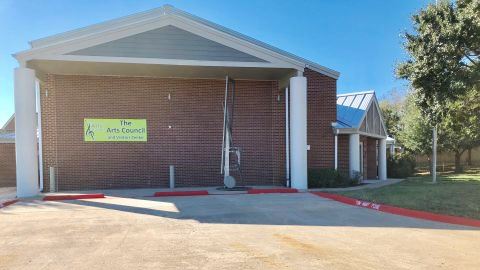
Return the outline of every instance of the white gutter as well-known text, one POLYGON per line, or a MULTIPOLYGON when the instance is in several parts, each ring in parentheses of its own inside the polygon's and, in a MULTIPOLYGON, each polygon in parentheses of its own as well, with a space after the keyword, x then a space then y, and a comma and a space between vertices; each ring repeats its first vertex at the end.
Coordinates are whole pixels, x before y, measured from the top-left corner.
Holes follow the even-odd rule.
POLYGON ((36 96, 37 118, 37 127, 38 145, 39 167, 39 185, 40 185, 39 189, 41 193, 43 190, 44 183, 43 170, 43 147, 42 132, 41 111, 41 103, 40 98, 41 100, 40 86, 38 81, 36 81, 36 96))
POLYGON ((285 112, 286 122, 285 120, 286 126, 285 124, 286 130, 286 177, 287 181, 286 186, 290 188, 291 183, 290 182, 290 148, 289 127, 289 89, 287 86, 285 89, 285 112))

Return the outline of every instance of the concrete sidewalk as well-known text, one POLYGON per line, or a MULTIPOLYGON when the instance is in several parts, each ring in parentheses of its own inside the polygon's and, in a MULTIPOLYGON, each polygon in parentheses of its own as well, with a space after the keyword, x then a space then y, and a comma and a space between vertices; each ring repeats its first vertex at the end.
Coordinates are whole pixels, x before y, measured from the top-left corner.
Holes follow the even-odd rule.
MULTIPOLYGON (((219 186, 214 186, 212 187, 181 187, 172 189, 168 188, 144 188, 122 189, 101 189, 81 191, 64 191, 52 193, 43 193, 40 195, 64 195, 85 194, 102 193, 106 196, 123 197, 129 198, 153 196, 155 192, 187 191, 195 191, 204 190, 208 191, 210 195, 228 195, 247 194, 247 191, 232 191, 218 190, 219 186)), ((402 181, 405 179, 389 179, 384 181, 376 180, 364 180, 365 185, 343 188, 324 188, 303 190, 299 190, 299 192, 315 191, 342 191, 364 189, 371 189, 394 184, 402 181)), ((281 186, 249 186, 249 188, 262 189, 287 189, 287 187, 281 186)))
MULTIPOLYGON (((145 188, 123 189, 102 189, 82 191, 70 191, 51 193, 44 193, 41 195, 64 195, 85 194, 102 193, 106 195, 104 196, 117 197, 131 198, 140 197, 147 197, 152 196, 156 192, 188 191, 195 191, 204 190, 208 191, 210 195, 228 195, 247 194, 247 191, 232 191, 218 190, 218 185, 213 187, 181 187, 172 189, 168 188, 145 188)), ((286 187, 278 186, 249 186, 250 188, 261 189, 269 189, 273 188, 278 189, 286 189, 286 187)))

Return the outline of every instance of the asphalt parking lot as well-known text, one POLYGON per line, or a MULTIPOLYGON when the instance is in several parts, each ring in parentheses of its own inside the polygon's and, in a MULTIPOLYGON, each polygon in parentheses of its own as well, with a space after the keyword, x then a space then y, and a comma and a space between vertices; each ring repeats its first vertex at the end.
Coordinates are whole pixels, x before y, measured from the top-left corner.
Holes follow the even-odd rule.
POLYGON ((480 230, 472 228, 408 218, 342 204, 307 193, 291 194, 237 195, 218 195, 191 197, 137 198, 111 197, 103 199, 53 202, 35 201, 17 203, 0 210, 0 269, 273 269, 477 269, 480 264, 480 230))

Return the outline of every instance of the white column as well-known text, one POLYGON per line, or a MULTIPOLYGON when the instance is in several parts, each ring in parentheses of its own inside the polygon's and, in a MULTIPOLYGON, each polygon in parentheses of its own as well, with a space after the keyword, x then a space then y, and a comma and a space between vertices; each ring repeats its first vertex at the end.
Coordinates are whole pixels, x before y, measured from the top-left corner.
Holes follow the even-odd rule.
POLYGON ((37 141, 36 126, 35 95, 35 71, 27 68, 16 68, 14 72, 15 123, 16 161, 16 171, 17 197, 28 197, 37 195, 39 191, 38 182, 38 158, 37 141))
POLYGON ((298 189, 308 189, 307 148, 307 80, 304 76, 290 77, 290 137, 291 177, 291 187, 298 189))
POLYGON ((289 118, 290 114, 289 107, 289 89, 287 86, 285 89, 285 113, 286 141, 286 177, 287 181, 286 186, 290 188, 290 127, 289 118))
POLYGON ((43 190, 44 183, 43 174, 43 159, 42 155, 43 151, 42 152, 43 147, 42 140, 42 132, 41 111, 41 91, 39 82, 37 79, 36 84, 36 102, 37 122, 37 126, 38 144, 38 148, 39 170, 39 191, 42 192, 43 190))
POLYGON ((386 139, 380 139, 379 142, 379 161, 378 159, 379 165, 379 179, 382 180, 386 180, 387 178, 387 169, 386 162, 387 164, 386 153, 386 139))
POLYGON ((349 137, 349 167, 350 177, 354 177, 354 172, 360 172, 360 135, 358 134, 350 134, 349 137))

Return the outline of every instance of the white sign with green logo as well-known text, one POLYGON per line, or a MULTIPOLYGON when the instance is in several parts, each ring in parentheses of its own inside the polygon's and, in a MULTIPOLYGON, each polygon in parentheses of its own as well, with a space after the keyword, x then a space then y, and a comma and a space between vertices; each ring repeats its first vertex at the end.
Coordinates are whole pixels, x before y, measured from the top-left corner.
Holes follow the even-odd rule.
POLYGON ((147 126, 146 119, 84 119, 84 140, 87 142, 147 142, 147 126))

